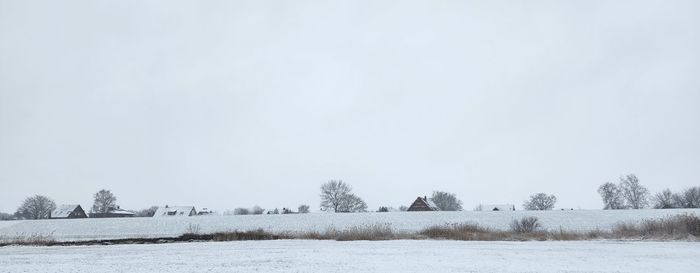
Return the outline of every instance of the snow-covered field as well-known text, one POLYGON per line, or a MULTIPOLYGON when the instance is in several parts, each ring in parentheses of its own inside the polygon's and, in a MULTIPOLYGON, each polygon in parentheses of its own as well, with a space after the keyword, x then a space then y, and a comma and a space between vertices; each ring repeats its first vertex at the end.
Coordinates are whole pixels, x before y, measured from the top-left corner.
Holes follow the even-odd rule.
POLYGON ((362 241, 348 242, 326 241, 284 240, 161 244, 155 245, 74 246, 68 247, 0 247, 0 271, 7 272, 97 273, 102 272, 128 272, 132 273, 155 272, 395 272, 611 272, 672 272, 676 273, 697 272, 700 267, 700 248, 697 243, 675 242, 621 242, 599 241, 575 242, 477 242, 425 240, 419 241, 402 240, 396 241, 362 241))
POLYGON ((398 231, 416 231, 432 225, 451 223, 472 222, 493 228, 506 229, 511 221, 526 216, 538 216, 544 228, 550 229, 579 230, 608 229, 618 222, 636 222, 642 219, 658 218, 685 213, 700 215, 700 209, 688 209, 656 210, 579 210, 484 212, 465 211, 461 212, 404 212, 343 214, 319 213, 284 215, 209 216, 204 216, 173 218, 133 218, 87 219, 12 221, 0 221, 0 236, 16 236, 37 234, 48 235, 59 241, 98 239, 138 238, 177 236, 185 232, 190 224, 199 226, 202 232, 209 232, 233 230, 248 230, 260 228, 269 231, 322 231, 330 227, 339 229, 376 224, 386 224, 398 231))

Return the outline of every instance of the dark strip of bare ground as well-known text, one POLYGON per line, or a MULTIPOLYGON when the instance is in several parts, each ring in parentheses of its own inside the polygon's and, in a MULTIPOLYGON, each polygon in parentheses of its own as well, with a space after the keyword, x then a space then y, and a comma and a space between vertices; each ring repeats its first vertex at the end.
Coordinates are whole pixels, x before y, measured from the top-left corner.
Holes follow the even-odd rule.
POLYGON ((439 225, 433 226, 417 232, 397 232, 388 225, 372 225, 361 227, 356 227, 343 230, 330 229, 320 232, 313 231, 307 232, 289 232, 273 233, 262 230, 217 232, 208 234, 201 234, 199 226, 190 226, 183 235, 176 237, 99 240, 63 242, 57 242, 49 236, 35 236, 19 240, 4 242, 0 242, 0 246, 15 245, 56 246, 109 245, 124 244, 154 244, 188 242, 235 241, 293 239, 350 241, 365 240, 395 240, 410 239, 414 240, 429 239, 459 240, 468 241, 547 241, 600 240, 604 239, 619 240, 680 241, 700 242, 700 217, 690 214, 684 214, 660 219, 644 220, 634 224, 626 223, 619 223, 609 231, 596 230, 583 232, 559 230, 542 230, 538 219, 533 217, 527 217, 511 222, 510 230, 506 231, 488 228, 471 223, 463 223, 439 225))

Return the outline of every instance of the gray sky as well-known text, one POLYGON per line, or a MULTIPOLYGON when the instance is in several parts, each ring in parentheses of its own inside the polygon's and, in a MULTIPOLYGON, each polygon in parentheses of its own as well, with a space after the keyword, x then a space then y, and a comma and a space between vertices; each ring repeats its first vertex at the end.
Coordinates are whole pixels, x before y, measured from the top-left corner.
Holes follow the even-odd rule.
POLYGON ((700 185, 700 1, 166 1, 0 1, 0 211, 13 212, 26 195, 46 194, 60 204, 77 203, 90 208, 94 191, 111 188, 123 208, 139 209, 152 205, 189 205, 219 209, 258 205, 268 208, 295 207, 304 202, 318 209, 320 184, 332 178, 349 182, 372 210, 381 205, 407 205, 417 196, 440 190, 455 192, 469 210, 479 203, 522 203, 530 193, 545 192, 559 196, 557 207, 600 208, 597 186, 632 172, 653 192, 668 187, 674 190, 700 185))

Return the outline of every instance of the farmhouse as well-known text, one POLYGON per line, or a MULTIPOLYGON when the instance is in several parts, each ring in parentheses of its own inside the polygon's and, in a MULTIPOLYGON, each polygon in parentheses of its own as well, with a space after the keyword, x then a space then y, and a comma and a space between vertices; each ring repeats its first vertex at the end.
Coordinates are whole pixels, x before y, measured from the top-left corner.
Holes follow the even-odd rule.
POLYGON ((51 212, 50 217, 52 219, 63 219, 84 218, 89 218, 85 212, 80 205, 61 205, 51 212))
POLYGON ((118 207, 115 209, 113 209, 108 212, 104 213, 90 213, 90 218, 115 218, 130 217, 134 217, 135 213, 130 211, 124 210, 118 207))
POLYGON ((435 205, 432 201, 428 200, 426 196, 422 197, 418 197, 413 203, 407 210, 408 211, 440 211, 439 207, 435 205))
POLYGON ((166 206, 164 207, 159 207, 156 211, 153 217, 184 217, 197 215, 197 213, 194 206, 166 206))

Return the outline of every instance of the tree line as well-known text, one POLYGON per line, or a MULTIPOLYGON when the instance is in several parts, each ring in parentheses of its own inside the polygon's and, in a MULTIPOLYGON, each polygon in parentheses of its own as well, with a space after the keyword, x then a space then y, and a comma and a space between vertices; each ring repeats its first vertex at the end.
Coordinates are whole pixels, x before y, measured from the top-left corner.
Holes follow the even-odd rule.
MULTIPOLYGON (((603 202, 603 209, 609 210, 622 209, 641 209, 651 207, 657 209, 684 208, 700 208, 700 187, 692 187, 679 192, 673 192, 667 188, 658 193, 651 195, 650 191, 640 183, 639 179, 634 173, 620 177, 618 184, 607 182, 603 184, 597 190, 603 202)), ((352 192, 352 186, 340 180, 331 180, 322 184, 320 188, 320 210, 339 213, 368 212, 368 206, 364 200, 352 192)), ((26 198, 14 214, 0 213, 0 220, 23 219, 45 219, 50 217, 52 211, 56 210, 56 204, 51 198, 41 195, 35 195, 26 198)), ((463 202, 453 193, 441 191, 433 191, 429 200, 443 211, 463 211, 463 202)), ((102 189, 93 195, 94 200, 91 213, 106 213, 119 209, 116 196, 110 190, 102 189)), ((525 210, 553 210, 558 198, 553 194, 541 193, 535 193, 522 203, 525 210)), ((262 214, 265 210, 257 206, 250 208, 237 208, 233 211, 225 211, 224 215, 262 214)), ((310 209, 309 205, 301 204, 295 212, 288 208, 269 210, 267 214, 308 213, 310 209)), ((153 205, 152 207, 135 212, 135 217, 152 217, 158 207, 153 205)), ((377 212, 385 212, 396 210, 388 206, 380 206, 377 212)), ((398 211, 406 211, 409 207, 401 206, 398 211)))

